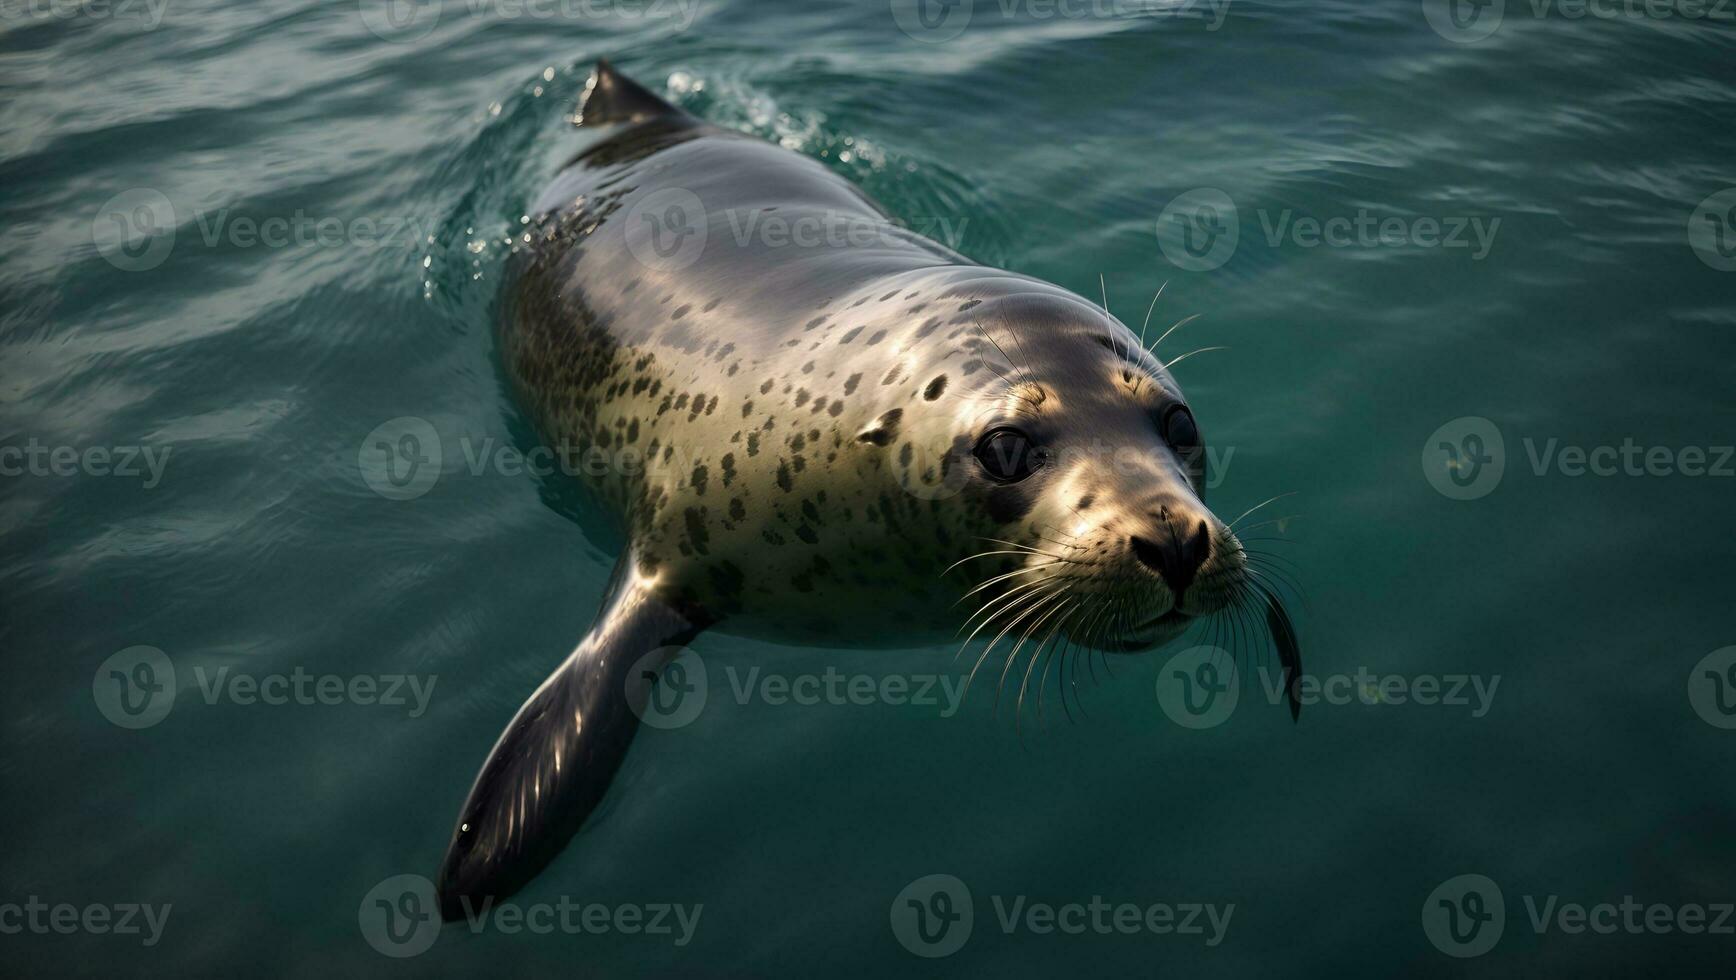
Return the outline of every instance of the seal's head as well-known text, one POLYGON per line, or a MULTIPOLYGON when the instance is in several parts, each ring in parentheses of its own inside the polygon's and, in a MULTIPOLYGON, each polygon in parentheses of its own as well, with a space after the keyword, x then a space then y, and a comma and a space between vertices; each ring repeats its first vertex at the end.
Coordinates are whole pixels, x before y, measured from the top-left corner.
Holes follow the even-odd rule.
POLYGON ((1175 379, 1127 328, 1096 307, 1061 291, 1040 290, 991 298, 972 309, 972 333, 960 339, 992 369, 972 373, 975 385, 923 405, 910 425, 937 438, 951 490, 970 505, 962 509, 979 522, 975 541, 960 542, 964 565, 976 567, 972 629, 1067 636, 1075 642, 1117 653, 1143 650, 1176 638, 1196 619, 1264 597, 1241 541, 1205 503, 1207 449, 1200 425, 1175 379), (971 561, 979 554, 1000 563, 971 561))

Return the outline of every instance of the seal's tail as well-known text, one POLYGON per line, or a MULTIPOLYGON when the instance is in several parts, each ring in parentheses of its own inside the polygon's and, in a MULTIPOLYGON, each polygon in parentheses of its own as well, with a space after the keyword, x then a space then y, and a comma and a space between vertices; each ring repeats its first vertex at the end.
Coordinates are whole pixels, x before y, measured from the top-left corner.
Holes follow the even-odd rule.
POLYGON ((581 106, 579 114, 579 125, 587 126, 627 122, 635 122, 666 115, 683 115, 682 111, 619 72, 605 59, 598 59, 594 77, 581 106))

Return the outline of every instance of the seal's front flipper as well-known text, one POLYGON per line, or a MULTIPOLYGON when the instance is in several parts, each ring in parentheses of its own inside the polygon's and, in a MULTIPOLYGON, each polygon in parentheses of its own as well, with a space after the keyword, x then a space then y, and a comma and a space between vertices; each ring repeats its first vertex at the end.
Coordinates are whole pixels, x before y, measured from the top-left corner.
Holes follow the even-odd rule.
POLYGON ((620 559, 601 613, 580 645, 519 710, 485 762, 462 809, 437 879, 441 910, 447 921, 481 909, 488 898, 502 899, 529 881, 559 852, 601 800, 620 765, 636 731, 649 683, 630 674, 658 671, 705 626, 702 615, 671 605, 636 568, 631 552, 620 559))

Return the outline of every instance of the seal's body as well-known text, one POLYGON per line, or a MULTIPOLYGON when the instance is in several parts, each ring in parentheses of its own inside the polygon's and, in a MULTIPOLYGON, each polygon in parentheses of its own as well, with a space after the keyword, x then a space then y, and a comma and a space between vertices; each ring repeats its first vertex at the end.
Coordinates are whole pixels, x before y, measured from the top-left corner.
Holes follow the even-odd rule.
POLYGON ((601 63, 582 110, 582 125, 600 136, 550 184, 520 236, 500 305, 500 348, 507 373, 545 438, 622 520, 628 545, 592 633, 521 709, 484 766, 460 816, 438 883, 446 916, 461 914, 463 900, 509 894, 551 859, 600 799, 630 743, 647 683, 679 647, 708 626, 766 638, 850 645, 906 644, 971 625, 1004 636, 1038 637, 1030 662, 1063 641, 1117 651, 1143 649, 1178 635, 1192 619, 1260 598, 1287 669, 1296 669, 1294 637, 1278 602, 1256 583, 1236 536, 1203 505, 1203 447, 1179 386, 1130 331, 1101 308, 1049 283, 982 266, 900 227, 863 193, 813 160, 689 117, 601 63), (942 574, 962 563, 964 579, 948 583, 942 574))

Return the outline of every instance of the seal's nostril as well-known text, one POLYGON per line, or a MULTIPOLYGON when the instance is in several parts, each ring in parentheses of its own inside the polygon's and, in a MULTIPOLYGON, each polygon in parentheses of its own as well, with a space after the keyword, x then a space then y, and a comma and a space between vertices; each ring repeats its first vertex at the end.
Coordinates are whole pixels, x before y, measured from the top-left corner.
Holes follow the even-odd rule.
POLYGON ((1166 562, 1160 548, 1153 543, 1137 536, 1132 536, 1130 540, 1130 548, 1137 559, 1155 572, 1163 574, 1166 562))
POLYGON ((1159 544, 1137 536, 1130 537, 1129 546, 1134 556, 1142 563, 1160 576, 1178 599, 1192 581, 1196 573, 1209 557, 1210 547, 1210 530, 1206 522, 1201 521, 1193 533, 1184 540, 1173 534, 1168 535, 1169 541, 1159 544))

